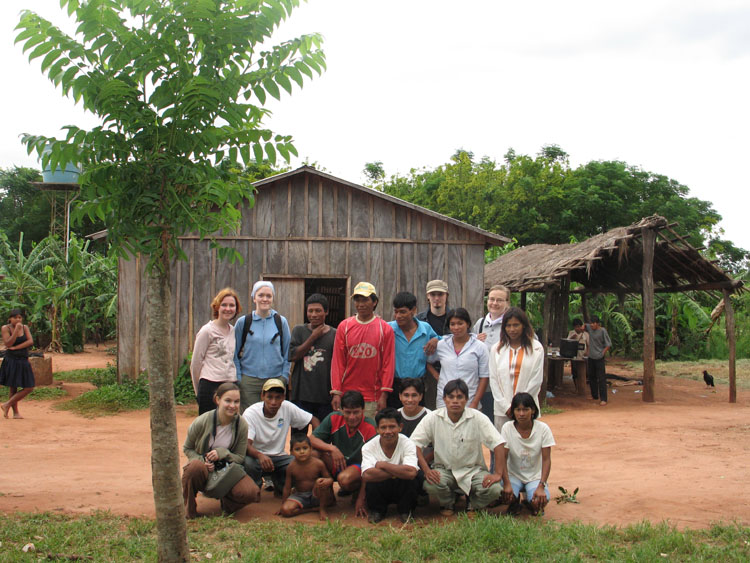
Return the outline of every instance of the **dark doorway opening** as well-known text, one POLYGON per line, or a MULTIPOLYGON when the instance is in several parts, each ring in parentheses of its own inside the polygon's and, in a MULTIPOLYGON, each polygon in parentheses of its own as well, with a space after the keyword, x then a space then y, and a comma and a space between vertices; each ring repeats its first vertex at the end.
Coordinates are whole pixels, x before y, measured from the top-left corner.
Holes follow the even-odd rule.
MULTIPOLYGON (((347 305, 348 301, 347 288, 348 278, 305 278, 305 300, 311 295, 315 293, 319 293, 325 296, 329 303, 329 312, 327 316, 327 323, 335 328, 347 317, 347 305)), ((305 316, 305 322, 309 321, 305 316)))

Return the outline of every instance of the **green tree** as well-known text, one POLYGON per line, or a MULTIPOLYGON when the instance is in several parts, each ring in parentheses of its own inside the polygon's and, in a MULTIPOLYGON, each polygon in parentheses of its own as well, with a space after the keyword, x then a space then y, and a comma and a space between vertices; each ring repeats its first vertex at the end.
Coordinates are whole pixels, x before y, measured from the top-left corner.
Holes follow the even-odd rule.
MULTIPOLYGON (((152 448, 152 475, 156 508, 159 560, 176 561, 189 559, 179 473, 179 460, 173 390, 173 368, 168 346, 171 341, 169 268, 172 258, 184 257, 177 236, 190 231, 209 238, 216 232, 237 229, 241 202, 252 197, 251 186, 234 164, 241 159, 245 165, 297 154, 289 136, 275 135, 262 125, 268 95, 279 100, 282 90, 291 93, 293 82, 302 87, 304 79, 322 71, 325 64, 320 35, 306 35, 271 46, 271 35, 300 1, 288 0, 60 0, 78 25, 72 37, 32 12, 22 13, 16 41, 23 42, 30 59, 41 58, 41 70, 61 89, 102 121, 90 131, 69 125, 64 139, 25 135, 28 151, 52 148, 42 163, 54 167, 66 161, 82 165, 80 212, 105 222, 113 248, 122 255, 140 253, 147 259, 149 324, 148 362, 152 448)), ((232 252, 219 248, 222 258, 232 252)))
POLYGON ((40 182, 42 178, 40 172, 34 169, 21 167, 14 167, 7 169, 0 169, 0 228, 10 240, 15 241, 19 240, 19 234, 24 233, 23 251, 29 253, 32 242, 38 242, 49 234, 51 215, 51 208, 49 200, 43 192, 31 182, 40 182))

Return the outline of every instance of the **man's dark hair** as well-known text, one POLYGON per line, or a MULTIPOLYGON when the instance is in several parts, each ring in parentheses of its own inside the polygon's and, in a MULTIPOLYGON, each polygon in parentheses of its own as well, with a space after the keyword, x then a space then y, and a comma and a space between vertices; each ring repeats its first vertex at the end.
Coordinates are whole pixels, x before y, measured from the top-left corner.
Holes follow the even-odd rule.
POLYGON ((401 413, 396 409, 392 407, 386 407, 377 413, 375 417, 376 426, 379 426, 379 422, 384 419, 390 419, 394 420, 398 425, 402 424, 403 420, 401 413))
POLYGON ((400 380, 400 393, 410 387, 414 387, 417 393, 424 395, 424 383, 422 378, 405 378, 400 380))
POLYGON ((329 312, 329 303, 326 297, 319 293, 314 293, 309 296, 306 300, 305 305, 306 309, 311 304, 321 304, 325 312, 329 312))
POLYGON ((455 379, 448 382, 445 386, 443 390, 443 398, 447 397, 450 394, 455 391, 460 391, 468 400, 469 396, 469 392, 467 384, 461 379, 455 379))
POLYGON ((352 390, 344 393, 341 400, 341 408, 348 408, 352 409, 357 408, 364 408, 366 404, 362 395, 359 391, 352 390))
POLYGON ((597 315, 592 315, 590 318, 590 323, 597 323, 601 324, 601 320, 599 316, 597 315))
POLYGON ((290 441, 290 448, 293 448, 294 445, 298 443, 306 443, 310 446, 310 441, 308 436, 304 433, 300 432, 295 432, 291 434, 290 441))
POLYGON ((573 320, 572 325, 575 327, 579 326, 583 326, 583 323, 581 319, 577 318, 573 320))
POLYGON ((416 308, 417 304, 417 299, 415 295, 410 292, 400 292, 394 297, 393 301, 393 305, 394 309, 405 308, 410 310, 416 308))

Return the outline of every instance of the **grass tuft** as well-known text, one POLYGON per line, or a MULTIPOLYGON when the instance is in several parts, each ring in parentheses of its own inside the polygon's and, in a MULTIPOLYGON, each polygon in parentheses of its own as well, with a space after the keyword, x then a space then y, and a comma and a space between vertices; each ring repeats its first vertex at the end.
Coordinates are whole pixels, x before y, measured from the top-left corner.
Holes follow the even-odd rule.
MULTIPOLYGON (((53 400, 61 398, 67 395, 66 391, 60 388, 54 387, 35 387, 33 392, 25 397, 23 401, 34 401, 53 400)), ((0 387, 0 402, 3 402, 8 399, 9 393, 9 389, 6 387, 0 387)))

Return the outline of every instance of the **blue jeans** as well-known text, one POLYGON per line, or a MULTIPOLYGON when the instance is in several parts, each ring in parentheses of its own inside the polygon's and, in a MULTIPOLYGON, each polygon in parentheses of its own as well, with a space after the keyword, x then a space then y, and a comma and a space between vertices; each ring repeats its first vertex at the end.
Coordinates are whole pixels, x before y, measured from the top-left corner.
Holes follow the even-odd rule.
MULTIPOLYGON (((510 476, 511 487, 516 498, 519 498, 519 495, 522 489, 525 490, 526 500, 531 501, 536 490, 541 480, 535 480, 527 483, 523 483, 518 479, 512 476, 510 476)), ((550 500, 550 494, 547 486, 545 484, 544 490, 548 501, 550 500)))
POLYGON ((280 491, 284 488, 286 476, 286 467, 294 460, 293 456, 284 454, 285 455, 268 456, 272 461, 274 465, 274 470, 270 472, 263 471, 259 461, 249 455, 245 457, 244 467, 247 474, 259 487, 262 486, 263 476, 270 475, 275 488, 280 491))

